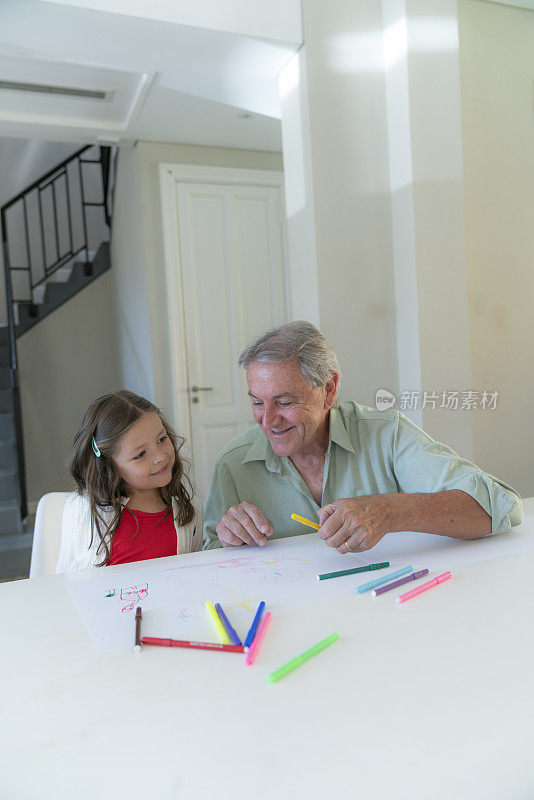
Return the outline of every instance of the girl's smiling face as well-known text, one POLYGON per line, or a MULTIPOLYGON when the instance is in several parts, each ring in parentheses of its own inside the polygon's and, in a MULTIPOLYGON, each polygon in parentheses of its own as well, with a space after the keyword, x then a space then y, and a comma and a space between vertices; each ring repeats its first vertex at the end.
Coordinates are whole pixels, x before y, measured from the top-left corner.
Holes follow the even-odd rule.
POLYGON ((121 438, 117 449, 113 455, 113 460, 119 474, 130 490, 135 492, 152 491, 165 486, 170 482, 172 475, 172 470, 175 460, 175 453, 173 443, 169 438, 158 415, 152 412, 146 412, 137 420, 121 438))

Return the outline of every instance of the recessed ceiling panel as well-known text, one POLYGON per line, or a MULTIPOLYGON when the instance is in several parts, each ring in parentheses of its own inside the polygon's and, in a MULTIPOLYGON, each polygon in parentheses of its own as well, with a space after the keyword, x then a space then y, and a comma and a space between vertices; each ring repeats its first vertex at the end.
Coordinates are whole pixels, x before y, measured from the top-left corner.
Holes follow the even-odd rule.
POLYGON ((0 55, 0 72, 2 79, 0 86, 0 131, 6 135, 12 135, 20 124, 36 126, 36 133, 43 132, 43 127, 62 125, 70 129, 98 129, 103 132, 120 136, 125 134, 130 123, 138 114, 155 75, 148 73, 108 69, 82 64, 67 64, 63 61, 58 61, 28 58, 16 59, 0 55))

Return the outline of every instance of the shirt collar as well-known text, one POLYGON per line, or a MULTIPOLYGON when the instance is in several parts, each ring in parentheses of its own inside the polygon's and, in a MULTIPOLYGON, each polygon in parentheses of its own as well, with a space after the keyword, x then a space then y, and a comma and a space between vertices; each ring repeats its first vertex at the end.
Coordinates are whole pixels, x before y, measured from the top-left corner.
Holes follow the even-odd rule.
POLYGON ((344 423, 343 417, 338 408, 332 408, 330 411, 330 422, 329 431, 330 443, 334 442, 349 452, 356 453, 350 439, 344 423))
MULTIPOLYGON (((250 446, 242 462, 242 464, 253 461, 264 461, 268 470, 272 472, 281 472, 281 457, 275 454, 266 436, 260 429, 260 434, 250 446)), ((337 408, 330 409, 329 432, 329 441, 328 452, 330 452, 332 441, 353 454, 355 451, 344 424, 342 416, 337 408)))
POLYGON ((265 461, 267 469, 272 472, 280 472, 280 457, 274 453, 268 440, 261 429, 257 431, 259 434, 249 448, 242 462, 242 464, 253 461, 265 461))

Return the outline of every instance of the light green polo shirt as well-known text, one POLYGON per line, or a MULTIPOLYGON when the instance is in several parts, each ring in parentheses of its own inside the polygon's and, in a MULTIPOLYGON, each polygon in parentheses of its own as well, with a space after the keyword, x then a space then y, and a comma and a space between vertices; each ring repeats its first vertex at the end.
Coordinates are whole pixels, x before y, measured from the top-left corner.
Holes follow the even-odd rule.
MULTIPOLYGON (((397 410, 378 410, 351 402, 344 402, 330 411, 329 444, 326 454, 321 507, 340 498, 395 492, 412 493, 461 489, 476 499, 492 518, 492 533, 503 532, 520 523, 524 517, 519 495, 512 488, 460 457, 448 447, 435 441, 397 410)), ((274 525, 273 539, 309 533, 308 529, 290 518, 295 513, 315 521, 319 509, 303 479, 288 457, 276 455, 260 427, 256 426, 235 437, 224 450, 215 467, 204 516, 206 549, 220 546, 215 527, 229 507, 246 500, 253 502, 274 525)))

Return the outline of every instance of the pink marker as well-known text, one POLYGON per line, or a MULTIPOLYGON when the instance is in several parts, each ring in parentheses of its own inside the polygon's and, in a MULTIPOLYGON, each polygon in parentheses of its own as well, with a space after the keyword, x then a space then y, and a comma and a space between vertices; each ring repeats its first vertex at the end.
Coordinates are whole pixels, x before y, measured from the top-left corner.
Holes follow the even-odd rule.
POLYGON ((452 574, 448 571, 425 583, 395 598, 397 603, 402 603, 431 588, 451 578, 452 574))
POLYGON ((252 665, 254 662, 267 628, 270 622, 271 616, 271 612, 266 612, 246 657, 245 662, 248 665, 252 665))

